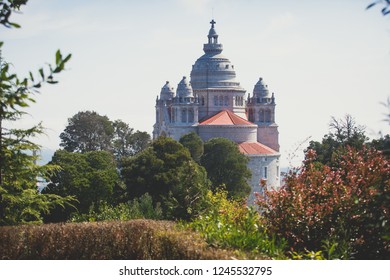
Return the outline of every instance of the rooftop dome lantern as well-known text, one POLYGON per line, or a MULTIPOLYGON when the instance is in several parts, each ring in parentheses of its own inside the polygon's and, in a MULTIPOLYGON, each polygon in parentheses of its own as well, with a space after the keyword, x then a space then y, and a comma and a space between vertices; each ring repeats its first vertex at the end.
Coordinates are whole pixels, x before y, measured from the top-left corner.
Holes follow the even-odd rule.
POLYGON ((208 38, 208 43, 204 45, 203 49, 206 54, 217 54, 222 52, 223 48, 222 44, 219 44, 218 41, 218 35, 216 31, 214 25, 215 27, 216 22, 213 18, 211 22, 210 21, 211 27, 207 36, 208 38))

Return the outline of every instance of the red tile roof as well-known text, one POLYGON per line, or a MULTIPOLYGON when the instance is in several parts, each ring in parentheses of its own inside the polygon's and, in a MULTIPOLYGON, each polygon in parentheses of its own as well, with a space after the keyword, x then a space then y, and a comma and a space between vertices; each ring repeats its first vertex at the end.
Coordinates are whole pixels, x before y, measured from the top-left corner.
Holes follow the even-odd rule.
POLYGON ((216 114, 200 122, 199 125, 254 125, 254 124, 240 117, 232 112, 228 110, 222 110, 216 114))
POLYGON ((238 145, 239 149, 241 153, 246 154, 250 154, 248 155, 255 154, 266 154, 270 155, 278 153, 274 150, 265 145, 258 142, 244 142, 239 144, 238 145))

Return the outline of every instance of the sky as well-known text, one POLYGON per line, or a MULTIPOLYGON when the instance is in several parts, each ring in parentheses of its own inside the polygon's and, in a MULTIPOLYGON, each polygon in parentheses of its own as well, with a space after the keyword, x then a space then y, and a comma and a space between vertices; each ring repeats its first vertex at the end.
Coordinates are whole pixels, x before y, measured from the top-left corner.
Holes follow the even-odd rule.
POLYGON ((367 136, 373 139, 390 132, 389 126, 383 119, 388 110, 381 102, 386 102, 390 95, 390 16, 381 16, 380 7, 365 9, 372 0, 302 0, 298 1, 276 0, 148 0, 144 1, 128 0, 66 0, 30 0, 19 14, 14 14, 11 19, 21 25, 21 29, 8 29, 0 26, 0 40, 4 42, 2 56, 13 65, 12 70, 20 76, 27 76, 29 71, 37 72, 39 68, 53 62, 55 51, 60 48, 63 54, 73 53, 66 70, 58 75, 59 85, 45 85, 35 97, 37 102, 27 109, 28 115, 21 121, 11 125, 26 128, 41 122, 46 129, 46 134, 35 140, 46 149, 55 150, 59 148, 60 134, 67 125, 67 120, 79 111, 92 110, 113 120, 121 119, 137 130, 146 131, 151 134, 155 118, 155 100, 165 82, 169 81, 175 88, 183 76, 189 77, 192 65, 203 53, 203 45, 206 41, 211 19, 215 19, 220 42, 224 47, 223 53, 235 66, 237 80, 248 93, 252 93, 255 84, 261 76, 276 99, 276 121, 279 126, 279 137, 281 157, 281 166, 298 165, 303 157, 303 149, 307 147, 310 140, 321 141, 324 134, 328 133, 331 117, 342 118, 349 113, 358 124, 366 127, 367 136))

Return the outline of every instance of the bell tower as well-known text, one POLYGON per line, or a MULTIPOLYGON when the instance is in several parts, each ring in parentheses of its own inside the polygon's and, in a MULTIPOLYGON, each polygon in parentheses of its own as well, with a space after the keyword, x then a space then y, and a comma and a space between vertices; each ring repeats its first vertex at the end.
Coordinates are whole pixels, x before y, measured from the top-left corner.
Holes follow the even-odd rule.
POLYGON ((257 138, 258 142, 262 143, 278 152, 280 147, 278 142, 279 135, 278 130, 278 126, 275 121, 275 108, 276 106, 274 93, 270 94, 267 86, 261 77, 254 87, 253 93, 252 97, 248 96, 247 105, 248 120, 258 125, 257 138))

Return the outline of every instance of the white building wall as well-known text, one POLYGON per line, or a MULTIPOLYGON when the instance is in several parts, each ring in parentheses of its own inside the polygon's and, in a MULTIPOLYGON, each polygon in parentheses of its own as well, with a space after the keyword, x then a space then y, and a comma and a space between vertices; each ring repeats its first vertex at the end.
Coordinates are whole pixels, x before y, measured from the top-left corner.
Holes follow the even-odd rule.
POLYGON ((257 142, 257 126, 243 125, 242 126, 236 125, 200 125, 198 128, 199 135, 204 142, 212 138, 221 137, 229 139, 236 143, 247 142, 257 142))
POLYGON ((177 141, 179 141, 179 140, 182 136, 191 132, 193 132, 197 133, 197 124, 193 124, 195 125, 187 126, 171 126, 169 129, 169 134, 167 135, 177 141))
POLYGON ((261 126, 259 125, 257 132, 257 141, 271 148, 276 151, 279 151, 280 148, 278 138, 279 140, 279 136, 278 127, 275 123, 274 125, 266 126, 261 126))
POLYGON ((278 154, 276 155, 246 155, 249 157, 248 168, 252 171, 252 176, 249 182, 252 188, 251 192, 248 198, 248 204, 253 204, 256 198, 255 193, 258 193, 262 194, 264 190, 260 185, 260 181, 263 179, 266 180, 266 187, 268 190, 273 189, 278 189, 280 186, 280 174, 279 159, 280 155, 278 154), (267 174, 265 174, 265 166, 267 169, 267 174))

